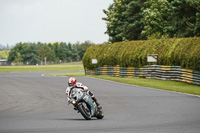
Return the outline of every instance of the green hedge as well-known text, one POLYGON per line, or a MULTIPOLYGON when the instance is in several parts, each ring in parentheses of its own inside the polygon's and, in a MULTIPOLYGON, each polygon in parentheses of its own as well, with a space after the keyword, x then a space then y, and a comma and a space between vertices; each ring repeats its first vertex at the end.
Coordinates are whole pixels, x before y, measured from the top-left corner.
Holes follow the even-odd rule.
POLYGON ((145 65, 151 65, 151 64, 147 62, 147 55, 150 54, 158 54, 158 60, 157 65, 181 66, 182 68, 186 68, 194 70, 200 70, 200 40, 199 36, 194 38, 180 38, 164 39, 160 39, 141 41, 118 42, 117 43, 109 44, 102 44, 89 47, 84 55, 83 59, 82 59, 84 67, 87 67, 88 69, 92 69, 98 66, 109 65, 116 66, 114 65, 119 65, 123 67, 133 66, 134 67, 141 67, 145 65), (95 58, 98 60, 98 64, 94 65, 93 63, 92 65, 92 59, 95 58))

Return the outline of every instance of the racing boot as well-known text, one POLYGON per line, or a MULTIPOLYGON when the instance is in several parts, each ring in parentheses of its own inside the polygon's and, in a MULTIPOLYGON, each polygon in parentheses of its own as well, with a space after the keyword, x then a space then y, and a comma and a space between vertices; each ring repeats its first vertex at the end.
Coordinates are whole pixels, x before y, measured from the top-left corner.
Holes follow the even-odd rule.
POLYGON ((95 102, 99 110, 100 109, 102 108, 100 105, 100 104, 94 96, 92 98, 95 102))
POLYGON ((103 108, 101 107, 99 102, 97 100, 94 95, 91 91, 88 91, 89 95, 90 95, 97 105, 98 109, 99 109, 103 108))

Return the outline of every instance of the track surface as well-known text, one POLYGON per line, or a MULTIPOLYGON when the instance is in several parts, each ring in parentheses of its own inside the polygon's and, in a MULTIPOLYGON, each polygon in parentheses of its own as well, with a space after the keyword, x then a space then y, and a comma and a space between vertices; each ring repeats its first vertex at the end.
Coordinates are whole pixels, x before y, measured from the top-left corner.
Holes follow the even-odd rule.
POLYGON ((30 132, 67 133, 73 133, 77 132, 86 133, 108 133, 177 133, 200 133, 200 97, 191 96, 187 95, 153 89, 122 84, 85 77, 77 77, 78 81, 82 82, 92 90, 103 107, 105 116, 103 120, 98 120, 94 119, 89 121, 84 120, 82 116, 72 109, 72 105, 67 105, 65 94, 65 89, 68 77, 45 77, 41 76, 42 72, 25 72, 23 73, 0 73, 0 133, 25 133, 30 132))

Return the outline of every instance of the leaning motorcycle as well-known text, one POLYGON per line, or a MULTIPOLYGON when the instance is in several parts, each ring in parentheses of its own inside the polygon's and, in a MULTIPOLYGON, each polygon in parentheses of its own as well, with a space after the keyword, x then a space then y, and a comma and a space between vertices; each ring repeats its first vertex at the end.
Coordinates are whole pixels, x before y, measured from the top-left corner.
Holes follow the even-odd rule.
POLYGON ((69 103, 71 103, 74 107, 74 109, 78 111, 79 114, 79 111, 86 120, 90 120, 92 117, 96 117, 98 119, 102 119, 104 116, 102 108, 100 109, 99 110, 95 102, 89 94, 87 94, 87 92, 81 89, 75 88, 73 90, 72 88, 69 96, 70 100, 69 103))

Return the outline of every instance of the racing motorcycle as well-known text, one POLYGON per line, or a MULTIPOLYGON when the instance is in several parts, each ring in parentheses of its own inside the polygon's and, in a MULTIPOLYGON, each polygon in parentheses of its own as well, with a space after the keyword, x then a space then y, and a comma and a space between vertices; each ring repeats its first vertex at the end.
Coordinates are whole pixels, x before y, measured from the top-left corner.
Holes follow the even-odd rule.
POLYGON ((78 111, 78 113, 80 112, 83 117, 87 120, 89 120, 93 117, 96 117, 98 119, 102 119, 104 116, 102 108, 100 110, 97 106, 95 102, 89 94, 87 94, 87 91, 80 89, 76 88, 72 88, 74 89, 71 89, 69 97, 70 99, 69 104, 71 103, 74 107, 74 109, 78 111))

